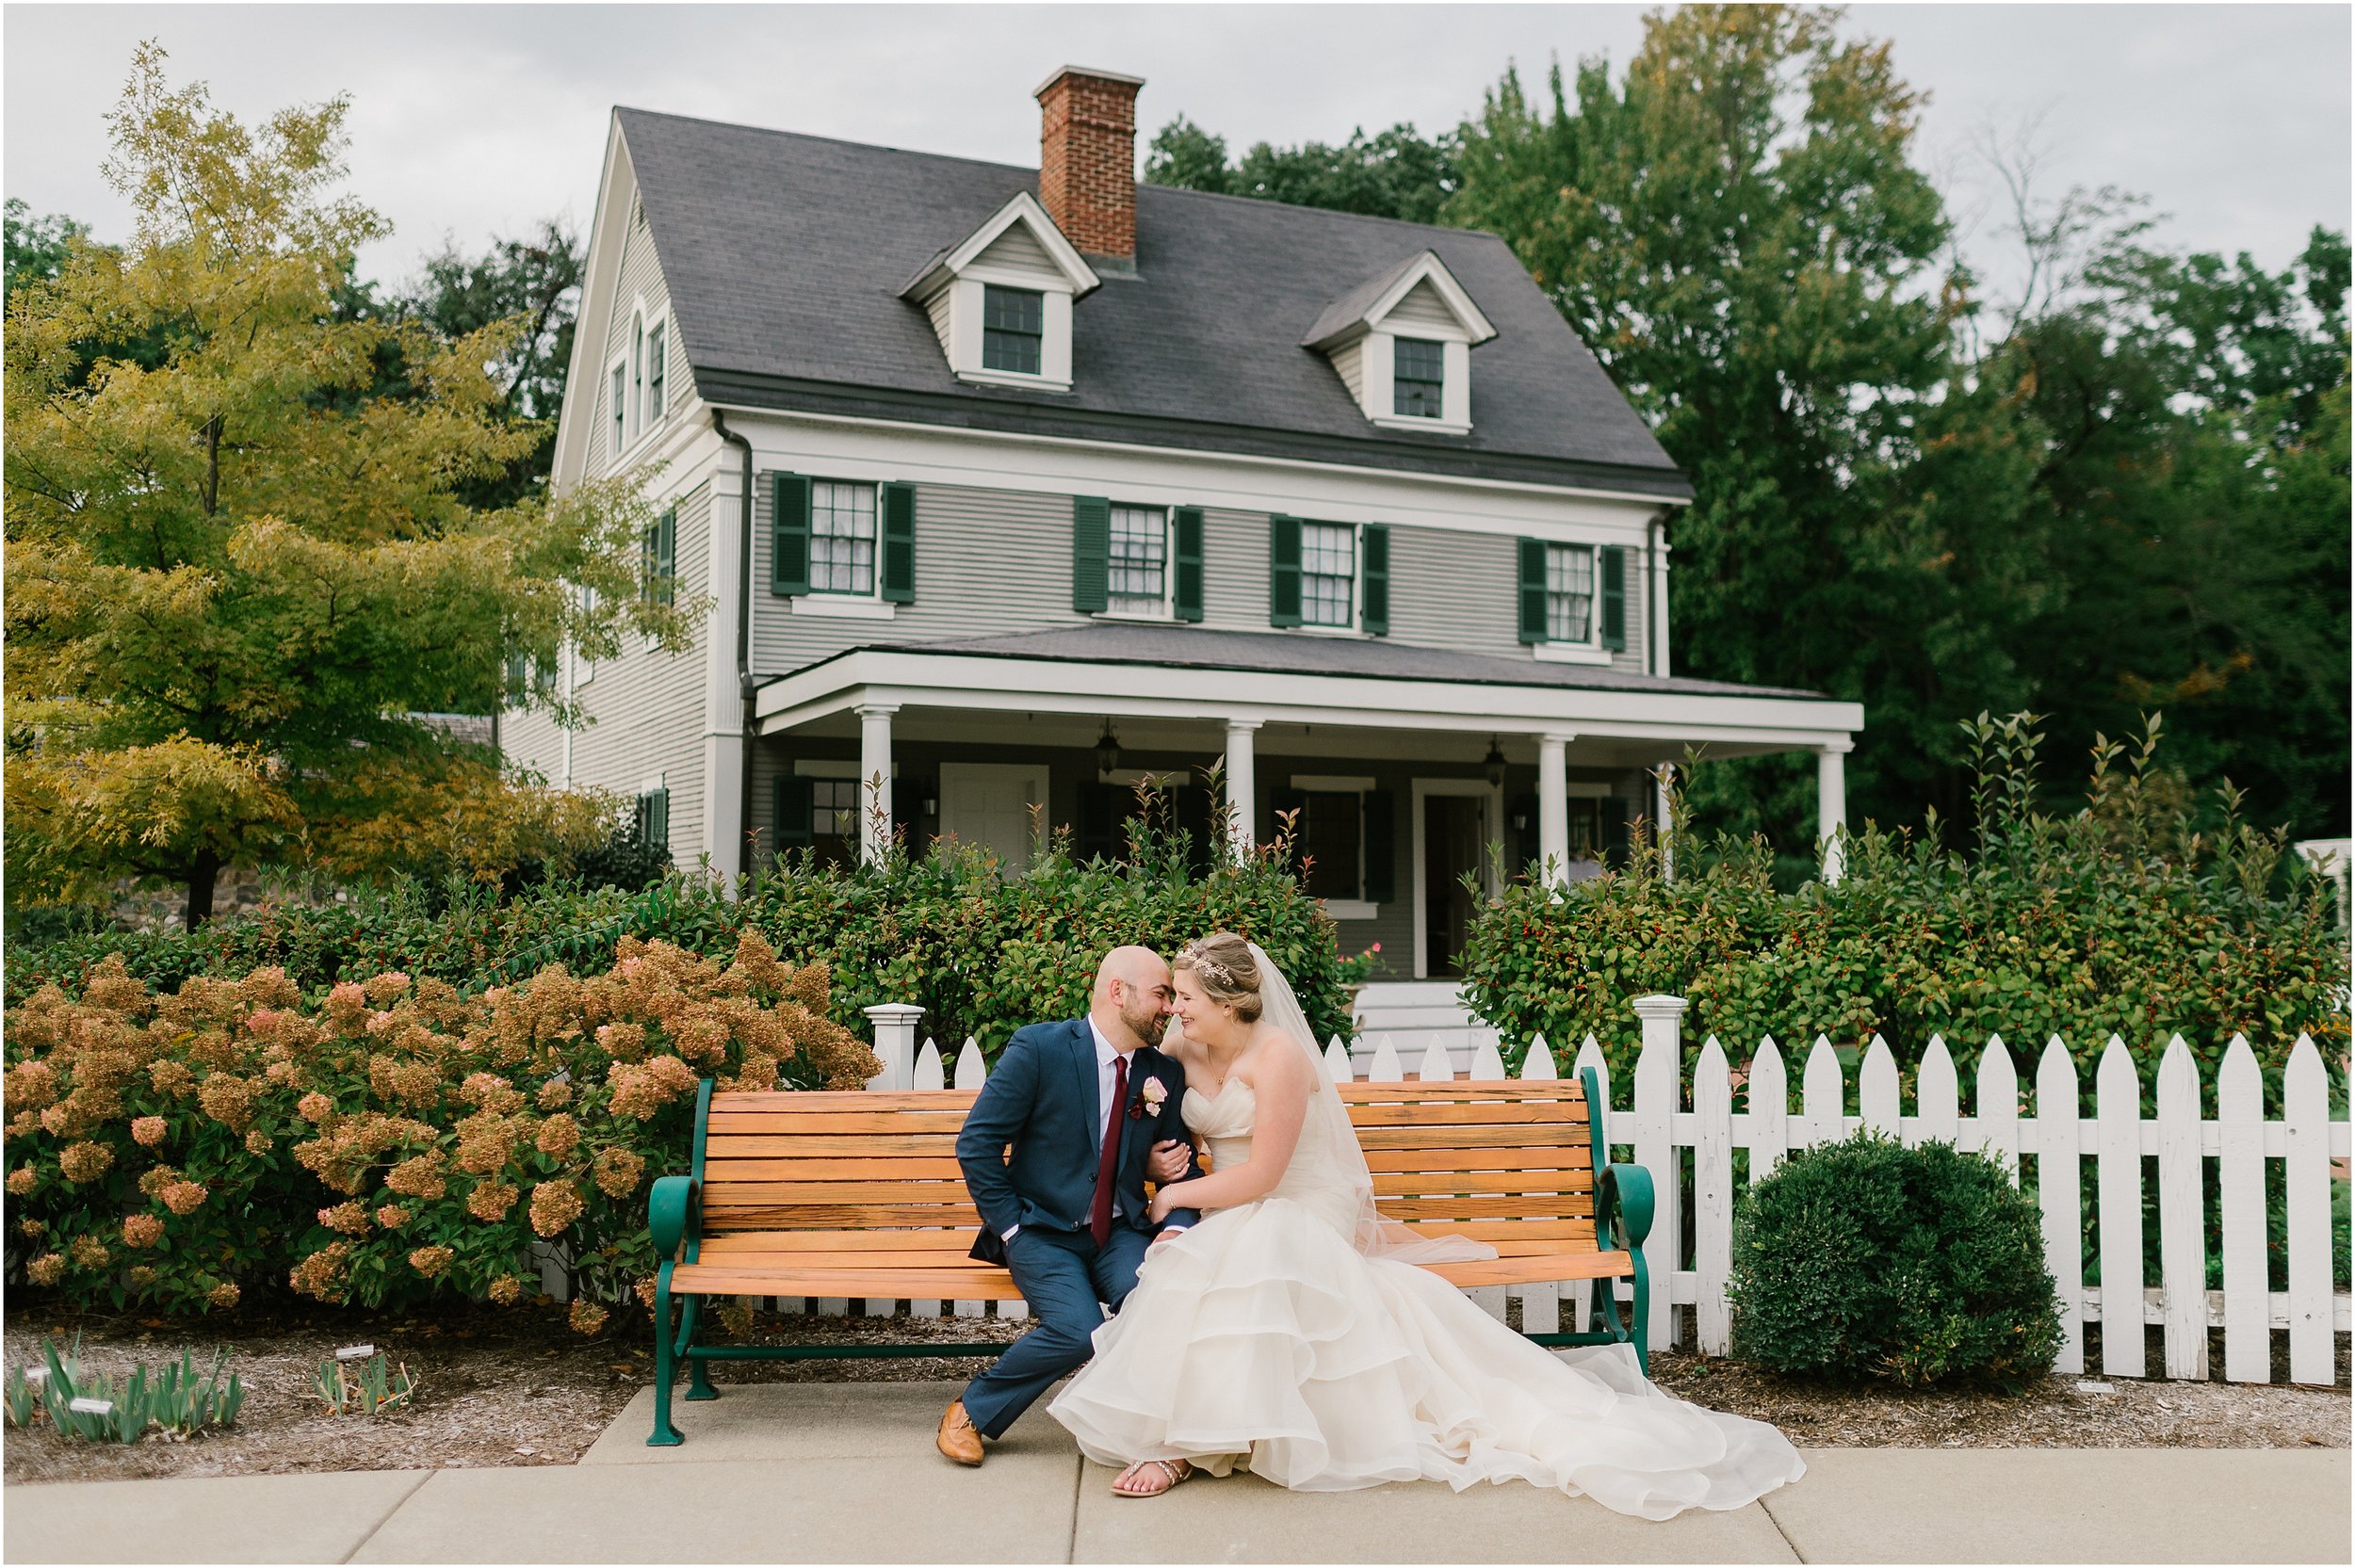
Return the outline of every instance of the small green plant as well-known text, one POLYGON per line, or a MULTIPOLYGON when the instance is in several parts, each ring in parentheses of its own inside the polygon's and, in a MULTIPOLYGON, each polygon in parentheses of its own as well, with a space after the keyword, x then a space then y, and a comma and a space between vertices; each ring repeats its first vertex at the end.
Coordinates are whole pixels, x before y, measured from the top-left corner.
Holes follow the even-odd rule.
POLYGON ((219 1350, 209 1371, 200 1379, 192 1351, 185 1351, 179 1364, 167 1363, 152 1376, 144 1366, 134 1368, 120 1385, 104 1374, 88 1373, 80 1366, 78 1334, 73 1348, 62 1354, 54 1341, 45 1342, 43 1367, 11 1369, 6 1390, 6 1411, 10 1425, 26 1430, 40 1414, 63 1435, 92 1441, 138 1442, 153 1428, 176 1442, 210 1426, 233 1425, 245 1398, 241 1378, 233 1371, 221 1382, 229 1352, 219 1350))
POLYGON ((372 1417, 395 1406, 408 1403, 418 1382, 404 1366, 391 1366, 384 1352, 378 1352, 356 1363, 334 1357, 323 1362, 315 1373, 315 1387, 328 1414, 340 1415, 356 1412, 372 1417))
POLYGON ((1911 1148, 1864 1131, 1843 1142, 1795 1153, 1746 1194, 1737 1214, 1729 1292, 1734 1310, 1730 1348, 1735 1358, 1775 1370, 1844 1380, 1884 1380, 1907 1387, 1980 1380, 2015 1389, 2050 1371, 2061 1342, 2054 1279, 2044 1266, 2038 1211, 1996 1161, 1938 1142, 1911 1148))

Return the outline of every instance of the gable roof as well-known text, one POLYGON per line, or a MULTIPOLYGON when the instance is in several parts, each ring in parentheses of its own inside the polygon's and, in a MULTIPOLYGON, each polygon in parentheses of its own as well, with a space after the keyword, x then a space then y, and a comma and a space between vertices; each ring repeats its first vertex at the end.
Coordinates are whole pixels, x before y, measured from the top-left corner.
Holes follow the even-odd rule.
POLYGON ((1301 340, 1303 347, 1318 350, 1343 337, 1405 299, 1419 284, 1432 288, 1443 309, 1457 319, 1476 346, 1497 336, 1496 329, 1471 300, 1468 312, 1453 298, 1462 291, 1438 257, 1427 248, 1343 294, 1327 306, 1301 340))
POLYGON ((1566 485, 1678 499, 1691 495, 1685 478, 1501 239, 1494 235, 1152 186, 1138 186, 1136 274, 1100 268, 1105 283, 1074 308, 1073 388, 1067 395, 963 384, 950 373, 922 309, 897 296, 912 276, 1038 182, 1035 170, 626 109, 615 111, 699 395, 714 402, 1566 485), (1356 280, 1397 275, 1427 250, 1437 257, 1500 333, 1472 358, 1472 432, 1454 437, 1372 428, 1325 358, 1302 347, 1303 336, 1356 280))

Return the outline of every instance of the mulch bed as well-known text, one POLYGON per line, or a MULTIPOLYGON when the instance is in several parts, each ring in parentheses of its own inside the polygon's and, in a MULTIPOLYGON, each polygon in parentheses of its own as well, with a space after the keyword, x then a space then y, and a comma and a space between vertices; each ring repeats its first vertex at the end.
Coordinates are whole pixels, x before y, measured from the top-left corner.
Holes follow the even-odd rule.
MULTIPOLYGON (((169 1322, 152 1317, 79 1315, 18 1305, 9 1312, 4 1338, 8 1366, 34 1365, 43 1335, 81 1336, 85 1366, 118 1373, 226 1343, 250 1393, 236 1427, 175 1444, 151 1437, 127 1447, 65 1441, 44 1426, 8 1433, 4 1452, 7 1482, 376 1469, 575 1463, 650 1378, 652 1354, 642 1318, 592 1340, 567 1330, 561 1311, 447 1309, 427 1316, 243 1312, 233 1321, 169 1322), (421 1379, 411 1407, 377 1417, 328 1415, 312 1391, 314 1370, 339 1347, 366 1342, 421 1379)), ((2022 1394, 1825 1388, 1686 1353, 1655 1353, 1654 1379, 1677 1396, 1775 1423, 1804 1447, 2349 1447, 2348 1344, 2341 1339, 2336 1389, 2109 1380, 2110 1393, 2080 1393, 2076 1378, 2049 1377, 2022 1394)), ((1027 1325, 984 1319, 834 1318, 762 1316, 755 1338, 874 1342, 1008 1340, 1027 1325)), ((974 1359, 947 1356, 862 1361, 729 1363, 715 1369, 718 1382, 939 1381, 969 1377, 974 1359)), ((2220 1335, 2211 1358, 2221 1368, 2220 1335)))

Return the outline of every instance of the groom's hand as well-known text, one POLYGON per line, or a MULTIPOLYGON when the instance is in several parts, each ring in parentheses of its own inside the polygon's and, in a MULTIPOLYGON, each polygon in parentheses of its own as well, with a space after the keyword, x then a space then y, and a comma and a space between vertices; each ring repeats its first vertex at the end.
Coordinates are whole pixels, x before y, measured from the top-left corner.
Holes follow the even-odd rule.
POLYGON ((1185 1142, 1176 1140, 1165 1140, 1154 1145, 1148 1159, 1148 1175, 1158 1185, 1166 1185, 1181 1179, 1187 1173, 1189 1147, 1185 1142))

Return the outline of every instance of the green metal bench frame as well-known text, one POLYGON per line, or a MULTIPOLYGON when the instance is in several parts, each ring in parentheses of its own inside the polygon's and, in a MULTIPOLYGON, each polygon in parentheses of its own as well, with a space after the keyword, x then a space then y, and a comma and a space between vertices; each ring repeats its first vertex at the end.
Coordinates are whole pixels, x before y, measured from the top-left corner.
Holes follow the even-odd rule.
MULTIPOLYGON (((688 1294, 674 1324, 672 1280, 676 1264, 697 1262, 701 1242, 701 1198, 713 1081, 705 1079, 697 1094, 690 1172, 658 1178, 649 1195, 649 1227, 659 1264, 655 1293, 655 1413, 648 1447, 676 1446, 685 1441, 671 1420, 672 1389, 681 1360, 690 1367, 689 1401, 719 1398, 708 1374, 709 1363, 722 1360, 781 1361, 922 1357, 996 1357, 1007 1346, 924 1343, 763 1346, 698 1344, 701 1295, 688 1294)), ((1642 1248, 1655 1219, 1651 1173, 1642 1166, 1611 1162, 1598 1077, 1590 1067, 1579 1073, 1587 1103, 1596 1172, 1595 1223, 1599 1249, 1630 1253, 1633 1298, 1624 1321, 1615 1289, 1618 1275, 1584 1281, 1590 1290, 1590 1331, 1527 1334, 1531 1342, 1551 1348, 1631 1342, 1643 1370, 1648 1373, 1648 1269, 1642 1248)))

